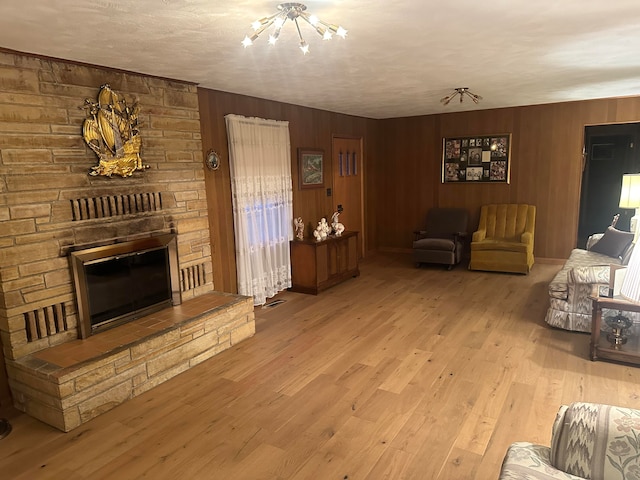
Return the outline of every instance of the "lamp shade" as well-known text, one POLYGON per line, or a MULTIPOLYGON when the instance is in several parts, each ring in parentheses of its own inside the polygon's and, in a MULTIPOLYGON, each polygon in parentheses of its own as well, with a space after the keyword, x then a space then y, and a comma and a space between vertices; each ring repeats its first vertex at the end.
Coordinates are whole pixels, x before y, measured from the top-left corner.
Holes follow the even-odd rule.
POLYGON ((640 174, 624 174, 622 180, 622 184, 619 205, 620 208, 636 208, 640 207, 640 174))
POLYGON ((636 303, 640 303, 640 246, 635 245, 621 286, 620 295, 627 300, 636 303))

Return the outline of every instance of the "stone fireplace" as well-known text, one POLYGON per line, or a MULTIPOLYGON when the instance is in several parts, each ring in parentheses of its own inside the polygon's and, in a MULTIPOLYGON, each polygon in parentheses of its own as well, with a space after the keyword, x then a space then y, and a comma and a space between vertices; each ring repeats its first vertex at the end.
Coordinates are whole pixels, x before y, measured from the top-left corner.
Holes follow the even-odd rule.
POLYGON ((254 333, 252 302, 248 298, 214 292, 197 93, 196 85, 0 51, 0 269, 0 337, 15 405, 33 416, 66 431, 180 373, 254 333), (176 288, 183 303, 140 313, 141 317, 81 340, 82 329, 70 261, 70 253, 132 242, 147 242, 173 235, 176 254, 172 296, 176 288), (141 156, 150 169, 127 178, 90 177, 88 173, 98 160, 80 136, 85 113, 81 108, 84 98, 94 98, 100 86, 106 83, 128 99, 135 98, 140 105, 141 156))

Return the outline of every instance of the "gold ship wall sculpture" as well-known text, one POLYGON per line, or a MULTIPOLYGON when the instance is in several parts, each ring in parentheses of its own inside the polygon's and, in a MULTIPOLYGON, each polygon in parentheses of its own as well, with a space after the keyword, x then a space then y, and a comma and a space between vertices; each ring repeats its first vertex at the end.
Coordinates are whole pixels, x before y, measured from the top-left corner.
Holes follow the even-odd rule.
POLYGON ((86 143, 96 154, 99 160, 99 164, 91 168, 89 175, 110 177, 115 174, 124 177, 132 176, 136 170, 143 170, 150 167, 143 164, 140 156, 141 140, 138 125, 139 106, 136 101, 132 106, 128 106, 125 99, 121 99, 106 83, 101 88, 96 102, 90 99, 85 99, 85 104, 82 108, 87 109, 87 117, 83 124, 83 136, 86 143))

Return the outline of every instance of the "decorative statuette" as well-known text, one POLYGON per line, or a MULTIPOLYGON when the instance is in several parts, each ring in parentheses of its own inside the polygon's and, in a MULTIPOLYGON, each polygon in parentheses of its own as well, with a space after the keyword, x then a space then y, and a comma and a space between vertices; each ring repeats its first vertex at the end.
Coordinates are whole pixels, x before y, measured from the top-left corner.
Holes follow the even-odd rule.
POLYGON ((304 223, 302 219, 302 217, 298 217, 293 220, 294 225, 295 235, 298 240, 303 240, 304 238, 304 223))
POLYGON ((322 241, 326 239, 330 232, 331 228, 327 222, 326 218, 322 218, 318 225, 314 231, 314 236, 317 242, 322 241))
POLYGON ((89 173, 92 177, 100 175, 110 177, 115 174, 125 177, 131 176, 134 171, 148 169, 149 165, 143 165, 140 155, 141 141, 138 126, 138 118, 139 108, 137 102, 130 106, 113 91, 107 83, 101 87, 98 97, 98 101, 94 102, 90 99, 85 99, 85 104, 82 108, 87 109, 87 117, 83 124, 83 136, 86 143, 98 156, 99 164, 93 167, 89 173))
POLYGON ((332 221, 331 225, 336 236, 340 236, 344 231, 345 230, 345 226, 341 223, 339 223, 338 218, 340 214, 340 210, 337 210, 332 216, 332 221))

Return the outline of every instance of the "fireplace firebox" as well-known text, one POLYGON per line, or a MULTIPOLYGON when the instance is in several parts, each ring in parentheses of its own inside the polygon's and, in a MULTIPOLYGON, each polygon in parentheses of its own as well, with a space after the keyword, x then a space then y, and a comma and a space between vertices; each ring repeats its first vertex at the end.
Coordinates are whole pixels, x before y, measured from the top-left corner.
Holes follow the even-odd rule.
POLYGON ((71 262, 78 304, 79 330, 80 338, 85 338, 105 329, 113 327, 170 306, 181 304, 181 299, 179 283, 176 238, 176 234, 165 234, 157 236, 71 252, 71 262))

